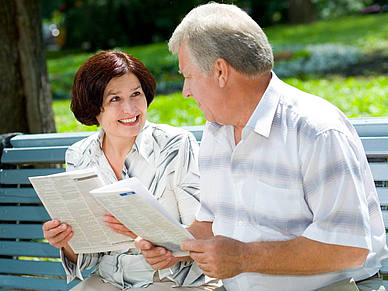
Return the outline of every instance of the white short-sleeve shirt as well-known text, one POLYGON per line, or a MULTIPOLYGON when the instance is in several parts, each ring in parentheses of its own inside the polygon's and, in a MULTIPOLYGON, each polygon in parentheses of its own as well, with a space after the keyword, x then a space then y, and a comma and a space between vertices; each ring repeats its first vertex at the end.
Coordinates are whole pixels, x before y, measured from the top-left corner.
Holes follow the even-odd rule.
POLYGON ((222 126, 216 123, 207 123, 201 144, 199 163, 201 178, 201 207, 197 215, 198 221, 213 221, 213 234, 227 236, 244 242, 265 241, 285 241, 303 236, 310 239, 325 243, 364 248, 370 251, 364 266, 360 268, 325 274, 305 276, 268 275, 256 273, 244 273, 232 278, 222 280, 227 290, 276 290, 280 286, 285 290, 313 290, 327 285, 344 278, 353 277, 356 281, 369 277, 377 272, 381 266, 380 262, 386 255, 385 229, 373 180, 361 142, 355 130, 344 115, 334 106, 323 99, 303 92, 284 83, 273 74, 268 88, 242 132, 242 139, 236 147, 234 140, 233 126, 222 126))

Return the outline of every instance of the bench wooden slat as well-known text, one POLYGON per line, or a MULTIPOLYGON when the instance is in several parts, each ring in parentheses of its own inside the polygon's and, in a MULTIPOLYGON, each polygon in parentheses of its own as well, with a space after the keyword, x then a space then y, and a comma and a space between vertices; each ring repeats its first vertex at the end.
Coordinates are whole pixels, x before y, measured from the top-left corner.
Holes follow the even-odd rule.
POLYGON ((380 203, 380 205, 388 205, 388 187, 376 187, 376 188, 378 195, 380 203))
MULTIPOLYGON (((56 276, 66 276, 66 273, 63 267, 61 262, 43 261, 24 260, 16 259, 4 259, 0 258, 0 273, 14 274, 33 275, 56 276)), ((83 275, 89 275, 92 269, 82 272, 83 275)))
POLYGON ((34 189, 32 188, 0 188, 0 203, 39 203, 41 202, 34 189))
POLYGON ((388 163, 369 163, 369 165, 371 169, 373 177, 375 181, 388 181, 388 163))
POLYGON ((388 136, 388 117, 366 117, 364 118, 350 118, 350 121, 357 131, 357 132, 360 137, 371 136, 377 137, 378 136, 388 136))
POLYGON ((28 177, 35 176, 46 175, 63 172, 66 170, 62 168, 59 169, 55 168, 51 168, 49 169, 24 169, 12 170, 14 169, 8 170, 0 169, 0 184, 5 184, 9 185, 16 184, 30 184, 28 177))
POLYGON ((16 148, 35 147, 48 147, 65 146, 69 146, 78 141, 91 135, 97 131, 91 131, 89 132, 69 132, 65 134, 60 133, 56 133, 34 134, 18 135, 11 139, 11 145, 16 148))
POLYGON ((0 238, 3 239, 43 239, 44 237, 43 238, 42 224, 16 224, 10 223, 8 224, 0 224, 0 238))
POLYGON ((182 128, 187 130, 191 132, 195 137, 198 142, 200 142, 202 138, 203 134, 203 131, 205 127, 205 125, 200 125, 196 126, 192 126, 182 127, 182 128))
POLYGON ((388 136, 384 136, 386 137, 362 137, 361 140, 362 142, 367 156, 374 157, 376 156, 381 157, 388 157, 388 136))
POLYGON ((43 206, 0 206, 0 220, 5 221, 46 221, 51 219, 47 212, 43 206))
POLYGON ((53 246, 48 243, 40 242, 13 241, 0 241, 0 255, 16 256, 39 257, 59 258, 59 249, 53 246))
POLYGON ((16 274, 35 275, 61 276, 66 276, 65 270, 60 262, 40 261, 33 261, 13 259, 0 259, 0 273, 16 274))
POLYGON ((9 164, 37 163, 63 163, 65 157, 65 153, 68 147, 69 146, 59 146, 57 147, 41 147, 19 148, 7 148, 3 150, 3 154, 1 159, 2 163, 9 164))
POLYGON ((384 259, 382 262, 382 268, 380 269, 380 273, 384 275, 387 275, 388 273, 388 259, 384 259))
POLYGON ((19 276, 5 275, 0 275, 0 281, 2 287, 21 288, 29 290, 60 290, 62 291, 69 290, 81 281, 74 281, 68 284, 67 284, 65 279, 41 278, 23 277, 19 276))
MULTIPOLYGON (((384 224, 387 228, 388 225, 388 210, 383 210, 382 213, 384 224)), ((388 243, 388 240, 387 241, 388 243)))
MULTIPOLYGON (((13 148, 8 148, 4 149, 2 158, 2 162, 5 163, 19 164, 28 163, 59 163, 63 162, 66 150, 69 146, 46 147, 43 146, 39 147, 13 148)), ((388 136, 382 137, 362 137, 361 139, 365 149, 366 149, 366 154, 370 156, 388 156, 388 142, 387 144, 388 136)), ((202 136, 202 132, 198 130, 193 133, 198 141, 202 136)))

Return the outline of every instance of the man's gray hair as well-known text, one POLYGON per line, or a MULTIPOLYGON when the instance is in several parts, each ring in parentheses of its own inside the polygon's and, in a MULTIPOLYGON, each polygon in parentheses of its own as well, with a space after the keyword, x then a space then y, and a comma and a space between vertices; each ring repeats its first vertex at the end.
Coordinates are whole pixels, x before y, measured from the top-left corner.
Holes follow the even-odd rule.
POLYGON ((209 76, 212 72, 216 60, 220 58, 224 59, 238 72, 248 77, 258 77, 271 71, 273 67, 273 56, 272 49, 265 34, 258 24, 244 11, 236 6, 229 4, 209 3, 197 7, 189 12, 175 30, 169 41, 169 49, 173 54, 177 53, 181 45, 185 45, 189 53, 189 57, 193 63, 197 65, 205 76, 209 76))

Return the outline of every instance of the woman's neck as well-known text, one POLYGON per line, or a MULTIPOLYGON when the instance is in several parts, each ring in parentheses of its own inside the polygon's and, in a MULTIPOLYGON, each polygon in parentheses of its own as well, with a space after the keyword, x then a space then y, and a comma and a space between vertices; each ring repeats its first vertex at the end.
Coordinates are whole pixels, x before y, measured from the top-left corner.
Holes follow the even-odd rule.
POLYGON ((105 155, 115 174, 118 180, 121 180, 121 175, 124 165, 125 158, 132 148, 136 138, 136 136, 129 138, 115 138, 105 134, 102 144, 102 148, 105 155))

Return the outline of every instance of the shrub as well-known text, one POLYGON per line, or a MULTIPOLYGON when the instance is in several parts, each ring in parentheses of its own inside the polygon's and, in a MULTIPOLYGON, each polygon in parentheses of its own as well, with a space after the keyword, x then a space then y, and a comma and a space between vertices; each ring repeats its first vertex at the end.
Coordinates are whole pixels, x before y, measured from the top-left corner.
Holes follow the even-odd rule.
POLYGON ((310 74, 320 74, 337 69, 344 69, 348 66, 357 63, 364 54, 356 46, 333 44, 317 44, 319 45, 296 46, 292 46, 280 48, 274 48, 275 56, 277 51, 289 51, 293 53, 294 57, 290 60, 282 59, 275 63, 274 70, 278 76, 282 78, 299 77, 310 74))

